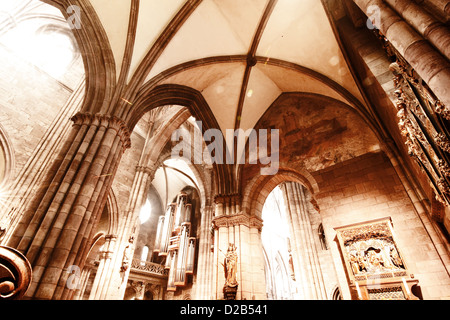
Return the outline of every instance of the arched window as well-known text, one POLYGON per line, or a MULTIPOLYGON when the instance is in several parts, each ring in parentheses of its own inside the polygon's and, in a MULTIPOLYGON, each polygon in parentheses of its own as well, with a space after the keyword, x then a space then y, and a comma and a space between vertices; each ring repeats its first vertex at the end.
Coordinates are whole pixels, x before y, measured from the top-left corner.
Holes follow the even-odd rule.
POLYGON ((147 199, 144 205, 141 209, 139 216, 139 217, 141 224, 145 223, 150 217, 152 208, 151 209, 151 204, 149 200, 150 199, 147 199))
POLYGON ((332 296, 332 300, 343 300, 342 295, 340 291, 339 287, 336 287, 334 291, 333 292, 332 296))
POLYGON ((292 299, 296 291, 295 284, 292 279, 296 279, 290 267, 290 254, 291 250, 289 236, 289 227, 286 218, 286 206, 281 188, 278 186, 272 190, 266 199, 264 205, 262 212, 262 218, 264 221, 264 226, 261 233, 261 238, 265 255, 266 292, 269 299, 292 299))
POLYGON ((0 123, 0 192, 9 181, 8 181, 11 175, 11 171, 13 170, 14 166, 14 156, 13 152, 12 145, 4 129, 0 123))
POLYGON ((142 249, 141 258, 141 265, 145 265, 145 263, 147 260, 149 252, 149 250, 148 246, 144 246, 142 249))

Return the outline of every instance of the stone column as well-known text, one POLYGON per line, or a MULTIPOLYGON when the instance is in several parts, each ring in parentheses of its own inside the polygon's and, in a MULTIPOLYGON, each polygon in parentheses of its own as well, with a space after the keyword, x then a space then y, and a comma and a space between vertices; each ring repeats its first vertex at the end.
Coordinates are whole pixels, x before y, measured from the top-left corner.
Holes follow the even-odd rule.
POLYGON ((428 85, 441 102, 446 106, 450 106, 450 62, 426 40, 418 33, 392 9, 385 3, 381 0, 354 0, 361 10, 370 16, 374 13, 373 8, 376 8, 375 12, 379 14, 373 22, 380 31, 393 46, 402 56, 415 70, 419 75, 428 85))
POLYGON ((450 20, 450 1, 448 0, 413 0, 417 3, 422 6, 428 7, 429 8, 434 12, 439 15, 447 22, 450 20))
POLYGON ((312 225, 310 218, 310 214, 309 210, 307 206, 307 201, 305 193, 305 189, 301 184, 295 183, 298 198, 298 202, 300 205, 300 218, 304 226, 305 234, 305 243, 307 244, 309 257, 311 265, 311 271, 313 278, 313 282, 315 294, 316 299, 326 299, 325 283, 323 278, 317 248, 318 233, 313 232, 312 225))
POLYGON ((195 299, 200 300, 205 300, 210 298, 212 283, 211 275, 213 270, 212 268, 213 254, 211 251, 212 242, 211 225, 213 213, 213 206, 207 206, 201 209, 201 228, 199 238, 197 269, 197 280, 195 286, 195 299))
POLYGON ((450 31, 448 27, 426 11, 412 0, 386 0, 387 3, 410 25, 441 52, 445 57, 450 58, 450 31))
POLYGON ((110 268, 112 258, 114 251, 115 243, 118 236, 112 235, 107 235, 105 238, 105 244, 103 245, 103 249, 101 253, 100 260, 95 279, 91 289, 89 300, 100 300, 104 295, 104 293, 107 289, 106 285, 109 274, 108 271, 110 268))
POLYGON ((308 285, 309 282, 305 267, 307 263, 301 253, 302 253, 300 224, 296 210, 293 193, 292 185, 287 183, 281 184, 284 200, 286 204, 287 214, 291 244, 293 262, 295 277, 298 283, 299 295, 301 299, 308 299, 311 295, 310 287, 308 285))
MULTIPOLYGON (((140 210, 142 206, 145 202, 145 198, 148 192, 150 183, 153 179, 156 169, 152 168, 137 166, 135 175, 127 205, 124 214, 124 219, 114 250, 114 255, 110 264, 108 272, 104 285, 107 289, 106 293, 103 289, 100 299, 121 299, 124 295, 130 270, 129 269, 124 272, 120 271, 124 252, 126 247, 130 243, 129 239, 137 237, 139 225, 137 223, 140 210)), ((129 253, 132 258, 134 254, 134 246, 132 252, 129 253)))
POLYGON ((30 157, 9 188, 8 197, 3 205, 2 212, 0 212, 0 227, 6 227, 6 234, 1 239, 0 244, 6 244, 10 239, 22 216, 27 204, 41 184, 41 182, 52 163, 58 151, 65 142, 61 137, 65 137, 70 131, 71 127, 71 122, 66 120, 71 117, 75 112, 81 108, 85 95, 85 80, 83 79, 79 84, 66 103, 57 114, 30 157))
POLYGON ((59 299, 66 288, 65 283, 69 273, 63 271, 72 265, 83 266, 90 234, 97 222, 104 206, 116 171, 122 155, 126 148, 130 147, 130 132, 122 120, 112 116, 85 114, 79 113, 72 118, 74 124, 65 143, 61 149, 40 189, 29 204, 11 238, 8 245, 16 248, 26 255, 33 268, 33 281, 25 297, 36 299, 59 299))
POLYGON ((306 199, 303 187, 299 183, 287 182, 283 184, 282 188, 287 205, 288 213, 288 221, 292 238, 293 250, 293 256, 294 268, 296 279, 299 274, 299 287, 302 291, 303 296, 300 297, 306 299, 326 299, 325 285, 323 279, 313 231, 309 217, 309 212, 306 205, 306 199))
POLYGON ((95 266, 91 265, 89 265, 86 263, 81 274, 80 280, 79 281, 79 285, 75 292, 73 296, 73 300, 83 300, 83 296, 87 286, 91 272, 95 266))
POLYGON ((264 261, 261 238, 262 220, 255 216, 250 216, 241 212, 234 214, 225 214, 235 211, 232 208, 226 209, 227 206, 236 208, 236 201, 240 201, 240 199, 233 201, 230 198, 234 196, 226 196, 216 197, 216 208, 224 209, 217 212, 213 220, 214 232, 214 272, 213 276, 214 282, 213 286, 214 292, 213 299, 223 299, 223 288, 225 283, 224 260, 229 243, 233 243, 237 248, 238 259, 237 264, 237 280, 239 284, 236 299, 239 300, 250 300, 254 299, 261 300, 266 299, 266 295, 264 265, 264 261))

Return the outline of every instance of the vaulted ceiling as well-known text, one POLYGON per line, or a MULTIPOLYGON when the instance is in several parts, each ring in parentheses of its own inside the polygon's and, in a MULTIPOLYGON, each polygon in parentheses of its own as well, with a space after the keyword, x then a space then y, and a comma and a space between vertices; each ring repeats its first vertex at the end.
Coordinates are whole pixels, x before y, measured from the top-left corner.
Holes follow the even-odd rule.
POLYGON ((310 92, 324 95, 341 101, 353 107, 357 104, 364 106, 364 101, 353 78, 337 40, 321 0, 205 0, 201 1, 165 0, 90 0, 107 36, 114 57, 117 79, 121 74, 122 69, 127 70, 125 83, 130 84, 144 66, 145 84, 155 86, 159 84, 176 84, 188 86, 201 92, 222 130, 241 128, 245 130, 253 127, 268 108, 282 92, 310 92), (151 54, 153 61, 150 65, 144 63, 151 54), (164 39, 163 34, 174 33, 164 39))

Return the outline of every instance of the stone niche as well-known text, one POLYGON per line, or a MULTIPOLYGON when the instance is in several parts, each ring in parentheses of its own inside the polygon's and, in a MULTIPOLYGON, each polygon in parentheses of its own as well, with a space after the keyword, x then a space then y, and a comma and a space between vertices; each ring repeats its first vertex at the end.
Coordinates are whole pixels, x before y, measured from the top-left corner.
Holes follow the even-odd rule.
POLYGON ((413 274, 409 273, 406 263, 402 254, 396 243, 392 222, 390 217, 335 228, 337 235, 336 239, 345 268, 352 299, 359 300, 416 300, 420 299, 412 293, 413 287, 417 285, 419 281, 415 279, 413 274))

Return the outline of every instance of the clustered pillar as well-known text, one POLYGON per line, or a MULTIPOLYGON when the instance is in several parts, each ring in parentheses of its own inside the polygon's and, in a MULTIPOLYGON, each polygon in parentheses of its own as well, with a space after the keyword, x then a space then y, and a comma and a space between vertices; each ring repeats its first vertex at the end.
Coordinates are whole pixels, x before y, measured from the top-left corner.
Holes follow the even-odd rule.
POLYGON ((450 64, 448 54, 449 39, 448 38, 448 30, 429 15, 425 14, 414 5, 411 0, 396 1, 388 0, 385 2, 382 0, 354 0, 361 10, 370 17, 374 17, 371 13, 375 12, 374 24, 386 38, 427 84, 441 102, 446 106, 450 106, 450 64), (374 11, 373 8, 379 9, 374 11))
POLYGON ((238 288, 236 296, 236 300, 255 300, 266 299, 266 293, 264 267, 264 259, 261 238, 262 220, 255 216, 250 216, 240 211, 240 199, 238 195, 227 195, 223 196, 216 196, 215 201, 216 206, 215 217, 213 218, 214 234, 214 258, 213 289, 214 295, 211 299, 223 299, 223 288, 225 283, 224 260, 229 244, 234 244, 237 248, 237 274, 238 288))
POLYGON ((52 163, 59 149, 65 143, 60 137, 67 135, 71 128, 71 122, 66 120, 72 115, 81 108, 83 102, 85 90, 85 80, 83 79, 79 84, 66 103, 61 109, 33 152, 26 164, 20 172, 10 188, 8 199, 3 203, 4 207, 4 214, 0 213, 0 229, 3 227, 6 231, 0 242, 2 245, 7 243, 11 237, 20 220, 29 200, 39 187, 42 179, 44 179, 47 169, 52 163))
POLYGON ((115 117, 96 114, 79 113, 72 118, 74 124, 65 143, 53 164, 42 186, 26 209, 8 244, 24 253, 33 267, 33 280, 25 298, 44 299, 68 299, 74 290, 68 288, 66 284, 69 273, 64 271, 75 265, 82 269, 93 233, 107 199, 110 188, 123 152, 130 147, 130 133, 123 121, 115 117))
POLYGON ((292 240, 291 242, 293 254, 293 262, 296 279, 299 285, 300 295, 300 299, 326 299, 325 284, 322 275, 319 258, 315 241, 315 235, 312 229, 308 211, 304 187, 297 183, 291 182, 287 182, 281 185, 287 208, 287 217, 292 240))

